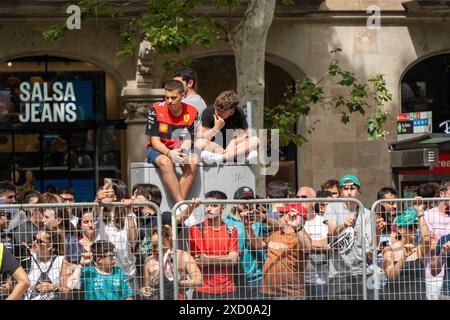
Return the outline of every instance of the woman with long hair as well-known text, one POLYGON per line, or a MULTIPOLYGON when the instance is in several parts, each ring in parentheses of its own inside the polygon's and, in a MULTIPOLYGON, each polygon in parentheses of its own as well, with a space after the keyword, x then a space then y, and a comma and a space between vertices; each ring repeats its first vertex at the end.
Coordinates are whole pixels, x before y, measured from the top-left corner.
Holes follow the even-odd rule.
POLYGON ((79 242, 83 249, 81 260, 81 264, 84 265, 88 264, 92 262, 92 258, 91 247, 92 243, 95 242, 96 236, 96 225, 94 219, 92 210, 87 210, 82 213, 81 219, 78 220, 79 242))
MULTIPOLYGON (((138 238, 136 217, 131 208, 123 206, 117 207, 110 207, 106 206, 95 211, 96 231, 96 240, 107 240, 114 244, 117 251, 117 266, 121 268, 127 277, 133 292, 136 292, 138 286, 136 276, 136 258, 133 252, 137 243, 138 238)), ((98 190, 96 201, 102 203, 107 203, 125 201, 131 202, 129 199, 127 187, 125 183, 118 179, 105 179, 105 184, 98 190)))

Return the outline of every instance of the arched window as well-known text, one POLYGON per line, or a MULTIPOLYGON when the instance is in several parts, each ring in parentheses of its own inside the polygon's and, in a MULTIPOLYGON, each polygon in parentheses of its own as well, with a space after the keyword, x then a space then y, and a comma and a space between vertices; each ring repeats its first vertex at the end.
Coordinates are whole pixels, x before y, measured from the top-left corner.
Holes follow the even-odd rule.
POLYGON ((18 187, 18 197, 33 186, 41 191, 54 187, 70 186, 75 190, 76 201, 93 201, 96 187, 102 183, 104 177, 120 177, 124 155, 121 151, 121 135, 125 125, 118 108, 118 91, 112 77, 96 66, 88 62, 47 55, 14 58, 0 63, 0 179, 13 181, 18 187))
POLYGON ((446 133, 450 134, 450 54, 441 54, 423 60, 416 64, 407 71, 401 82, 401 100, 403 113, 413 112, 432 111, 433 132, 438 133, 446 133))

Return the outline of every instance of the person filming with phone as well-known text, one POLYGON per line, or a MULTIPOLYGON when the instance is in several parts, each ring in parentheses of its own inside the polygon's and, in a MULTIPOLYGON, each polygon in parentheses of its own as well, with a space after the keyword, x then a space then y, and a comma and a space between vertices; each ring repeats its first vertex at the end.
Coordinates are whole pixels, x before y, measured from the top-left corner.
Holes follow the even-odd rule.
MULTIPOLYGON (((370 259, 370 237, 372 218, 371 213, 368 209, 364 208, 358 208, 356 204, 351 202, 346 202, 342 203, 336 202, 327 205, 324 217, 327 222, 329 228, 331 256, 329 261, 330 265, 329 282, 329 291, 330 299, 351 300, 363 299, 363 292, 362 288, 363 276, 363 269, 367 268, 367 275, 371 275, 367 265, 363 263, 363 255, 368 255, 370 259), (361 223, 365 223, 365 235, 361 234, 361 223), (367 252, 363 252, 362 242, 364 238, 366 251, 367 252), (359 214, 363 209, 364 214, 359 214)), ((348 199, 357 199, 361 192, 361 185, 359 179, 355 176, 349 174, 342 177, 339 184, 341 197, 348 199)), ((380 232, 381 225, 384 229, 383 221, 377 221, 377 232, 380 232)), ((373 294, 373 290, 368 290, 368 294, 373 294)))

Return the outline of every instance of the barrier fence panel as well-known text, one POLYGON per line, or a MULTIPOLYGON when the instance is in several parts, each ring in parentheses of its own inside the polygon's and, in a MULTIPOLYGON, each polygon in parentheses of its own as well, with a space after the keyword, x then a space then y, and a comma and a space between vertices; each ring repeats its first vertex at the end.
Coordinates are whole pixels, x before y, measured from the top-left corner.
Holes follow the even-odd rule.
POLYGON ((373 218, 371 237, 377 236, 378 240, 372 243, 372 251, 377 253, 374 257, 374 275, 372 283, 374 290, 374 299, 387 300, 431 300, 446 299, 450 294, 450 289, 445 283, 444 278, 447 273, 448 259, 446 242, 450 240, 447 236, 450 232, 450 219, 449 210, 450 198, 421 198, 417 199, 386 199, 375 202, 372 206, 373 218))
POLYGON ((173 299, 213 300, 234 299, 247 299, 251 300, 272 299, 320 300, 337 299, 368 299, 367 280, 369 269, 366 264, 366 252, 369 248, 371 218, 370 213, 357 199, 316 199, 295 198, 287 199, 221 200, 219 193, 206 200, 184 201, 177 203, 172 210, 172 258, 174 274, 173 299), (194 214, 197 219, 191 219, 194 214))
MULTIPOLYGON (((253 300, 274 299, 343 300, 349 299, 424 300, 448 299, 450 291, 446 281, 450 240, 450 198, 410 199, 388 199, 375 202, 369 212, 360 201, 352 199, 305 199, 207 200, 185 201, 176 204, 171 212, 163 212, 152 202, 88 203, 50 203, 0 206, 0 234, 3 247, 9 249, 25 270, 30 280, 30 287, 22 298, 26 300, 91 299, 131 299, 147 300, 180 299, 248 299, 253 300)), ((0 286, 0 299, 7 298, 15 283, 13 278, 2 275, 0 286)))
MULTIPOLYGON (((28 275, 31 284, 22 299, 27 300, 113 300, 136 299, 159 299, 164 296, 164 283, 162 259, 163 253, 162 237, 154 234, 159 230, 161 235, 161 216, 159 208, 152 202, 115 202, 111 203, 47 203, 20 205, 0 205, 0 235, 4 248, 9 249, 28 275)), ((11 292, 15 284, 13 277, 1 277, 1 299, 5 299, 11 292)), ((58 202, 57 199, 47 199, 51 202, 58 202)))

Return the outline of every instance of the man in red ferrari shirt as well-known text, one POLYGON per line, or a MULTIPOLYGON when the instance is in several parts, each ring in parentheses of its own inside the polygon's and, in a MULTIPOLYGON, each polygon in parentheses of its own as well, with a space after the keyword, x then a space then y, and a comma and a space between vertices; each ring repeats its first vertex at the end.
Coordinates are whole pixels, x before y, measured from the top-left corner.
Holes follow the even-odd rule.
MULTIPOLYGON (((233 277, 233 266, 237 266, 239 253, 238 248, 238 237, 237 228, 226 226, 222 219, 222 215, 225 205, 206 205, 206 217, 205 221, 190 228, 190 247, 191 255, 195 257, 203 275, 203 287, 195 289, 193 300, 213 300, 234 299, 236 289, 233 277)), ((220 191, 211 191, 205 194, 206 200, 227 200, 227 195, 220 191)))
POLYGON ((170 80, 165 83, 165 102, 157 103, 153 105, 149 111, 147 122, 146 132, 150 137, 147 147, 146 158, 147 162, 152 163, 159 167, 161 171, 163 182, 167 187, 175 202, 185 200, 192 185, 194 180, 197 163, 195 156, 191 153, 192 141, 194 133, 194 122, 197 117, 197 112, 196 108, 181 101, 184 93, 184 86, 180 81, 174 80, 170 80), (179 163, 183 172, 179 180, 174 168, 174 163, 179 163))

